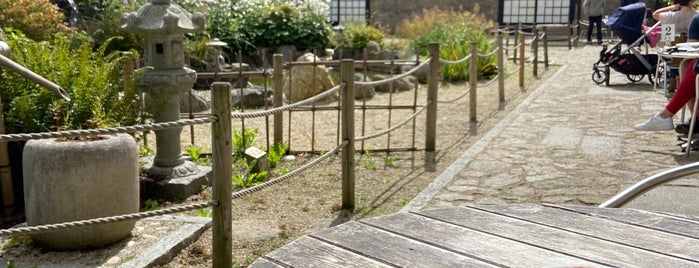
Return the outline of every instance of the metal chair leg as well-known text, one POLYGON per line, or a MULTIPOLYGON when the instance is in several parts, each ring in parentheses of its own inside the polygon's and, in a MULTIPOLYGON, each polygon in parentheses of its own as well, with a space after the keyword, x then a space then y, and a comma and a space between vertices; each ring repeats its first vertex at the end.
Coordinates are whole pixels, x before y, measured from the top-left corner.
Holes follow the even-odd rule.
POLYGON ((689 158, 691 150, 692 135, 694 130, 696 118, 696 113, 699 102, 699 97, 698 99, 699 93, 699 75, 698 75, 696 76, 695 77, 695 100, 694 102, 692 111, 690 111, 691 118, 690 122, 690 126, 688 135, 687 144, 687 149, 686 154, 689 158))

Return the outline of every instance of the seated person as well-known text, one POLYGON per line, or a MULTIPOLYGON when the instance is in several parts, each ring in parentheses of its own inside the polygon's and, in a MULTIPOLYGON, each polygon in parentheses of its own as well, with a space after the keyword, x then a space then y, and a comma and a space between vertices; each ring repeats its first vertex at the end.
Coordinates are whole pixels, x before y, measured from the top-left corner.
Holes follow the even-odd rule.
MULTIPOLYGON (((661 25, 667 25, 671 24, 675 25, 675 33, 688 33, 689 22, 696 13, 692 7, 695 0, 674 0, 674 4, 666 7, 655 10, 652 15, 655 20, 660 21, 661 25)), ((668 91, 673 92, 676 87, 676 77, 679 73, 673 68, 666 78, 669 82, 668 91)), ((676 66, 680 64, 680 60, 673 60, 669 65, 676 66)), ((682 40, 676 38, 677 42, 684 42, 687 40, 682 40)))
MULTIPOLYGON (((694 101, 691 101, 695 98, 696 74, 695 66, 697 63, 697 59, 695 58, 684 61, 680 68, 684 68, 678 88, 668 104, 666 105, 665 109, 655 115, 650 119, 642 123, 635 126, 635 129, 639 131, 655 131, 670 130, 674 129, 673 118, 672 118, 683 106, 694 101)), ((699 15, 695 15, 690 22, 688 33, 688 42, 695 42, 699 41, 699 15)))

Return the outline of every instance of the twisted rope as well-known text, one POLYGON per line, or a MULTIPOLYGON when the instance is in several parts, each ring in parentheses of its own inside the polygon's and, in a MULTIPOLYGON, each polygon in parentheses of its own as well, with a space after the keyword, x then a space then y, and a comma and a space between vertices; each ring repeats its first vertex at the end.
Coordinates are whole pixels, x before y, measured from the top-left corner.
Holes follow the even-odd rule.
POLYGON ((513 69, 513 71, 505 73, 507 77, 508 76, 509 76, 517 72, 522 68, 518 65, 517 67, 513 69))
POLYGON ((284 181, 319 164, 321 161, 326 159, 333 155, 342 149, 342 148, 349 143, 347 141, 343 141, 341 144, 331 151, 325 154, 303 166, 295 170, 280 177, 273 179, 261 184, 248 188, 232 193, 232 199, 236 199, 252 193, 257 192, 261 190, 284 181))
POLYGON ((503 33, 512 34, 516 32, 516 30, 514 29, 510 30, 504 29, 499 29, 499 31, 503 33))
POLYGON ((484 54, 478 54, 477 52, 477 56, 480 57, 489 57, 494 55, 498 50, 497 48, 488 53, 484 54))
POLYGON ((381 136, 387 134, 400 127, 406 124, 411 120, 424 111, 431 102, 430 100, 428 103, 419 110, 403 121, 392 127, 388 129, 381 132, 370 135, 358 137, 355 138, 356 141, 362 141, 370 139, 381 136))
POLYGON ((145 125, 139 125, 101 129, 81 130, 73 130, 54 132, 31 133, 11 134, 4 134, 0 135, 0 142, 15 141, 24 141, 32 139, 62 138, 67 137, 92 136, 97 135, 111 135, 119 133, 131 133, 166 129, 215 122, 218 118, 210 114, 209 116, 200 118, 176 121, 156 123, 145 125))
POLYGON ((0 231, 0 236, 4 236, 34 233, 86 226, 124 221, 129 220, 134 220, 163 215, 170 214, 204 208, 217 206, 219 202, 211 200, 211 201, 189 205, 180 206, 163 209, 144 212, 107 217, 85 220, 61 223, 18 228, 4 229, 0 231))
POLYGON ((483 83, 479 83, 478 86, 479 87, 486 87, 492 84, 497 81, 497 78, 502 74, 498 73, 498 75, 497 75, 492 79, 488 81, 483 83))
POLYGON ((442 59, 440 59, 440 63, 447 64, 460 64, 465 62, 471 58, 474 55, 470 54, 469 55, 459 60, 453 61, 442 59))
POLYGON ((518 49, 523 45, 520 43, 515 46, 503 46, 503 48, 509 51, 513 51, 518 49))
POLYGON ((355 85, 362 86, 376 86, 389 83, 390 82, 396 81, 403 78, 416 72, 421 68, 426 65, 431 61, 431 57, 427 59, 415 67, 408 71, 400 75, 394 76, 390 78, 382 80, 377 81, 363 82, 359 81, 355 82, 355 85))
POLYGON ((231 113, 231 117, 239 119, 242 118, 248 118, 263 117, 290 110, 297 108, 304 105, 311 104, 317 102, 330 95, 338 91, 345 84, 341 84, 330 89, 320 94, 314 96, 310 98, 292 104, 263 111, 242 113, 231 113))
POLYGON ((461 95, 455 98, 450 100, 446 100, 442 101, 443 100, 438 101, 438 103, 442 103, 446 104, 455 102, 463 98, 469 94, 472 89, 470 84, 469 83, 467 90, 461 95))

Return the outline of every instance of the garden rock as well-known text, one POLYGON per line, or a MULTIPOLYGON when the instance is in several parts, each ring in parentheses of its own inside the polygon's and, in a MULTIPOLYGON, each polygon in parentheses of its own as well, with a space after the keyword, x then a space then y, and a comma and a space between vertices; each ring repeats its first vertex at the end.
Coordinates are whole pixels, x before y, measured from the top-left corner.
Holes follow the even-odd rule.
MULTIPOLYGON (((376 86, 375 91, 385 93, 394 92, 400 92, 412 90, 416 87, 417 79, 413 76, 409 75, 390 83, 384 83, 376 86)), ((373 81, 378 81, 390 79, 392 76, 377 74, 372 77, 373 81)))
MULTIPOLYGON (((375 87, 370 85, 356 85, 355 88, 356 88, 355 93, 355 99, 369 99, 373 97, 376 93, 375 87)), ((373 81, 368 77, 364 78, 363 74, 356 73, 354 75, 354 81, 369 82, 373 81)))
POLYGON ((191 100, 191 113, 197 113, 206 111, 211 108, 209 103, 206 99, 199 95, 193 92, 195 90, 191 90, 190 94, 185 95, 180 101, 180 111, 186 113, 190 113, 190 98, 191 100))
POLYGON ((247 107, 263 107, 267 104, 272 104, 271 97, 273 90, 270 88, 265 89, 264 87, 260 86, 254 86, 254 85, 243 88, 241 93, 241 88, 233 88, 231 96, 231 105, 236 106, 241 106, 241 104, 247 107))
MULTIPOLYGON (((283 89, 288 101, 293 102, 297 102, 309 98, 333 88, 335 86, 325 65, 320 64, 318 65, 307 65, 293 66, 290 73, 291 81, 285 77, 285 83, 283 89)), ((306 53, 297 59, 298 62, 306 63, 311 62, 320 62, 321 60, 312 53, 306 53)), ((339 99, 338 94, 333 94, 323 99, 324 102, 333 102, 339 99)))
MULTIPOLYGON (((419 68, 413 73, 419 82, 420 83, 424 84, 428 82, 429 66, 425 65, 419 68)), ((415 67, 412 66, 404 66, 404 72, 406 72, 415 67)))

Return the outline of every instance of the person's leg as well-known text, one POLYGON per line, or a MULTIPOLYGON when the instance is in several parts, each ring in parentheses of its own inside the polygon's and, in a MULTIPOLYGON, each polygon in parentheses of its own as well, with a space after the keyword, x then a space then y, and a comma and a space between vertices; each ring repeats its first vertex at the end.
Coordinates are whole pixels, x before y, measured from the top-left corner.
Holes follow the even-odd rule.
POLYGON ((601 26, 602 22, 602 16, 597 16, 595 17, 596 31, 596 35, 598 43, 602 43, 602 30, 601 26))
POLYGON ((589 17, 588 20, 587 38, 587 42, 591 44, 592 32, 594 28, 593 27, 593 17, 589 17))
POLYGON ((681 80, 673 96, 670 101, 665 108, 660 114, 661 117, 664 118, 670 117, 677 113, 684 105, 689 103, 695 96, 696 77, 696 73, 694 70, 694 66, 698 59, 692 59, 688 61, 682 61, 688 64, 680 64, 686 67, 682 73, 681 71, 681 80))
POLYGON ((673 96, 665 108, 665 109, 655 115, 650 119, 642 123, 635 126, 635 129, 641 131, 649 131, 670 130, 674 129, 674 126, 672 117, 686 104, 695 97, 696 75, 694 69, 697 59, 693 59, 684 64, 686 67, 682 73, 680 82, 673 96))

